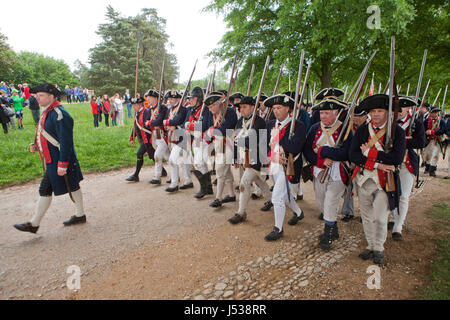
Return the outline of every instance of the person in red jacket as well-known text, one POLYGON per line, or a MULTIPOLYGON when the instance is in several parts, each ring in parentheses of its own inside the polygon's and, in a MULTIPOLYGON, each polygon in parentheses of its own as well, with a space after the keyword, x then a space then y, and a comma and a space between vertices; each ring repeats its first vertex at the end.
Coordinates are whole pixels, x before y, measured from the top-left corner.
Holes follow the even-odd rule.
POLYGON ((109 121, 110 105, 108 97, 108 95, 104 95, 103 98, 103 100, 101 104, 101 110, 105 118, 105 123, 106 127, 109 127, 109 121))
POLYGON ((100 113, 98 109, 97 98, 94 96, 92 96, 90 104, 91 104, 92 112, 94 119, 94 127, 97 128, 99 127, 99 117, 100 113))

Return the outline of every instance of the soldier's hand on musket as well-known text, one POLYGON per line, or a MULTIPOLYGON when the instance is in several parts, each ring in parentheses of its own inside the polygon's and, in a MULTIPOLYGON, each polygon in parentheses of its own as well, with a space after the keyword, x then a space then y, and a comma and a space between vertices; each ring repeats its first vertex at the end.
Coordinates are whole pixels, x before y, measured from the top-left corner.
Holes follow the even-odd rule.
POLYGON ((67 169, 59 168, 58 167, 57 172, 58 176, 62 176, 66 175, 67 171, 67 169))
POLYGON ((426 135, 431 135, 431 130, 427 130, 426 133, 426 135))
POLYGON ((366 144, 361 145, 361 147, 360 147, 363 154, 368 150, 371 148, 369 147, 368 143, 364 143, 366 144))
POLYGON ((381 171, 388 172, 396 170, 394 169, 396 168, 392 165, 380 164, 378 164, 378 169, 383 170, 381 171))
POLYGON ((30 144, 29 149, 30 153, 35 153, 37 150, 38 152, 38 148, 36 144, 30 144))
POLYGON ((412 139, 412 136, 406 136, 406 140, 411 139, 412 139))
POLYGON ((129 140, 131 145, 134 146, 135 146, 135 139, 134 141, 133 137, 129 137, 131 138, 129 140))
POLYGON ((278 161, 281 165, 282 163, 282 165, 287 164, 287 160, 288 160, 285 156, 284 154, 279 154, 278 161))
POLYGON ((329 168, 331 168, 332 164, 333 164, 333 160, 332 160, 328 158, 327 157, 324 161, 324 165, 329 168))

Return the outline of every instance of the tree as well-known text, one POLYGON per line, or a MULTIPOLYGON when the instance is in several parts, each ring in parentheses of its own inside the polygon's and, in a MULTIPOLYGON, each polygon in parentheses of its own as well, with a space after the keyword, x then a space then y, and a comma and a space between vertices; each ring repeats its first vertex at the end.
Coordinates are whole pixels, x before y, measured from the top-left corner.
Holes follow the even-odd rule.
POLYGON ((14 68, 17 63, 17 59, 16 55, 12 49, 9 46, 6 41, 7 37, 0 33, 0 80, 5 81, 11 82, 13 73, 14 72, 14 68))
POLYGON ((142 9, 141 13, 134 17, 123 17, 110 6, 108 6, 106 15, 108 22, 100 25, 97 32, 102 38, 102 42, 90 50, 90 56, 89 60, 91 67, 87 72, 87 80, 91 88, 100 93, 105 93, 111 95, 117 92, 123 92, 126 88, 135 89, 135 73, 137 46, 139 40, 139 55, 138 92, 142 95, 151 87, 159 88, 163 56, 165 60, 165 87, 174 86, 176 75, 176 57, 166 52, 166 45, 169 39, 165 31, 165 20, 159 17, 155 9, 142 9))
MULTIPOLYGON (((229 30, 223 37, 218 48, 211 52, 210 56, 214 59, 231 61, 233 56, 238 53, 239 60, 243 67, 243 75, 238 82, 238 87, 244 89, 253 63, 257 65, 255 79, 260 79, 266 56, 270 54, 272 67, 266 80, 265 88, 269 93, 275 82, 281 64, 286 64, 280 91, 287 88, 287 78, 290 73, 294 89, 301 49, 305 49, 307 58, 312 58, 312 70, 310 83, 319 81, 318 88, 347 85, 352 86, 373 50, 379 50, 370 70, 375 72, 376 78, 386 81, 389 69, 390 35, 397 35, 397 57, 396 64, 398 72, 397 83, 402 83, 412 77, 417 79, 424 48, 434 48, 429 63, 436 62, 435 66, 448 67, 448 61, 444 60, 448 51, 448 21, 447 12, 448 2, 415 0, 361 0, 332 1, 318 0, 314 1, 302 0, 213 0, 204 10, 223 14, 229 30), (371 30, 366 25, 368 18, 367 8, 373 4, 377 4, 381 11, 381 28, 371 30)), ((437 77, 442 79, 446 73, 442 72, 437 77)), ((257 86, 253 86, 253 94, 257 90, 257 86)))
POLYGON ((15 67, 11 82, 20 83, 25 82, 32 86, 43 83, 48 83, 57 84, 60 88, 64 88, 65 85, 74 86, 79 84, 78 79, 74 77, 68 65, 63 60, 59 60, 33 52, 28 52, 20 52, 17 57, 18 63, 15 67))
POLYGON ((75 77, 79 80, 81 86, 84 87, 90 87, 90 85, 88 79, 88 74, 89 68, 78 59, 77 59, 74 64, 75 65, 75 69, 73 73, 75 77))

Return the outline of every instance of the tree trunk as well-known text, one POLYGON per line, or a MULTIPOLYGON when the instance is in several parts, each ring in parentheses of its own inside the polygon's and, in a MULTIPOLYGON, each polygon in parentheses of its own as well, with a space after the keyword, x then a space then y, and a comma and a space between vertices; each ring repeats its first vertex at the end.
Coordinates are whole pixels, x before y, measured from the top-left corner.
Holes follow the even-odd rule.
POLYGON ((331 87, 332 72, 330 64, 332 62, 327 59, 323 59, 325 60, 322 60, 322 66, 321 70, 322 70, 320 77, 322 88, 331 88, 331 87))

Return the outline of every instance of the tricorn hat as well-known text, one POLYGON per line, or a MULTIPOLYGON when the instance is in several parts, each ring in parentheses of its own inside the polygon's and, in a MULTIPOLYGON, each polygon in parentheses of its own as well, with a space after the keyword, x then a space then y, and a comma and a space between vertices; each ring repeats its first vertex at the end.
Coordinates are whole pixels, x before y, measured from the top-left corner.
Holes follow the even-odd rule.
POLYGON ((31 93, 46 92, 46 93, 54 95, 55 97, 59 97, 61 94, 60 90, 59 90, 53 85, 48 83, 44 83, 31 88, 29 92, 31 93))
POLYGON ((337 98, 343 95, 344 95, 344 91, 340 90, 342 89, 334 88, 325 88, 318 93, 316 97, 316 100, 322 100, 326 98, 327 97, 335 97, 337 98))
POLYGON ((346 109, 348 106, 345 102, 341 101, 336 98, 332 97, 328 97, 312 108, 313 111, 318 110, 335 110, 346 109))
POLYGON ((154 97, 159 97, 159 92, 155 89, 149 89, 147 93, 146 92, 145 97, 149 97, 147 96, 154 97))
POLYGON ((215 92, 211 92, 206 98, 204 102, 206 107, 207 107, 213 104, 219 100, 224 98, 224 96, 222 92, 214 91, 215 92))
POLYGON ((188 97, 190 98, 195 97, 200 98, 198 99, 203 99, 204 95, 204 92, 202 88, 198 86, 197 86, 193 88, 192 91, 188 97))
POLYGON ((132 104, 140 104, 145 102, 145 99, 141 97, 136 97, 138 98, 132 98, 131 100, 132 104))
POLYGON ((171 90, 167 92, 166 97, 169 98, 174 98, 181 99, 182 96, 181 95, 178 91, 174 90, 171 90))
POLYGON ((256 101, 253 97, 249 96, 243 96, 240 102, 235 104, 235 106, 239 107, 244 104, 253 105, 253 107, 256 103, 256 101))
POLYGON ((400 96, 402 97, 399 97, 399 104, 400 108, 411 107, 415 106, 416 104, 416 103, 413 98, 404 96, 400 96))
POLYGON ((389 96, 385 94, 376 94, 371 96, 370 96, 361 101, 360 106, 361 109, 366 111, 368 112, 373 109, 384 109, 388 110, 389 108, 389 96))
POLYGON ((264 105, 268 107, 272 107, 275 105, 280 105, 287 106, 291 109, 295 108, 294 107, 295 101, 290 97, 284 94, 279 94, 268 98, 264 101, 264 105))

